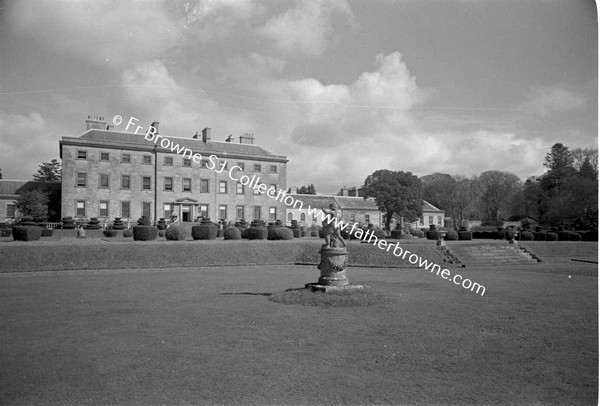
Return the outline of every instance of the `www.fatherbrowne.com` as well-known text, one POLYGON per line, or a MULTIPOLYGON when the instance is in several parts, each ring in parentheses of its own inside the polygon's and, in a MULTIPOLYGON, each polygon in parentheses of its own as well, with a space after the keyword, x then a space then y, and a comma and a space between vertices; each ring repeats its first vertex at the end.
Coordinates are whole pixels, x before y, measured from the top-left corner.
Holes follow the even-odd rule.
MULTIPOLYGON (((481 293, 483 297, 486 287, 456 274, 453 277, 448 269, 442 269, 439 265, 424 259, 416 254, 402 248, 397 241, 395 245, 375 236, 373 230, 364 231, 358 227, 358 223, 354 222, 352 225, 323 212, 320 208, 307 207, 308 214, 319 221, 327 221, 328 225, 333 222, 335 227, 343 231, 347 231, 351 234, 388 252, 392 251, 393 255, 407 261, 412 265, 416 265, 437 275, 475 293, 481 293)), ((228 174, 231 179, 261 193, 266 193, 269 197, 277 200, 292 208, 302 210, 303 202, 287 194, 282 188, 277 191, 272 187, 267 187, 264 183, 260 183, 260 177, 244 175, 237 177, 238 171, 242 171, 241 167, 234 165, 229 170, 228 174)), ((198 164, 202 164, 202 155, 194 152, 188 148, 181 147, 165 136, 159 135, 154 127, 150 126, 144 137, 147 141, 160 144, 163 148, 184 156, 189 155, 189 159, 198 164)), ((227 167, 227 161, 222 161, 215 155, 210 155, 205 165, 209 169, 221 174, 227 167)), ((125 131, 131 125, 136 118, 131 117, 125 131)), ((137 134, 141 126, 138 126, 135 132, 137 134)))

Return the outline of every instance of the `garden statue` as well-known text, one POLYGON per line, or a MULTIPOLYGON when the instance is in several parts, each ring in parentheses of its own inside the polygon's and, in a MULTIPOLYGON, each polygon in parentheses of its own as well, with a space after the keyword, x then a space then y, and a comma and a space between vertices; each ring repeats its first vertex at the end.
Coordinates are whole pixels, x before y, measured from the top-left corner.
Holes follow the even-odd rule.
POLYGON ((338 240, 343 247, 346 247, 346 244, 341 235, 339 225, 341 218, 341 213, 337 209, 337 205, 334 203, 329 204, 330 209, 326 209, 325 207, 322 207, 323 212, 327 215, 332 219, 331 221, 325 220, 322 221, 325 244, 321 247, 324 249, 336 248, 338 240))

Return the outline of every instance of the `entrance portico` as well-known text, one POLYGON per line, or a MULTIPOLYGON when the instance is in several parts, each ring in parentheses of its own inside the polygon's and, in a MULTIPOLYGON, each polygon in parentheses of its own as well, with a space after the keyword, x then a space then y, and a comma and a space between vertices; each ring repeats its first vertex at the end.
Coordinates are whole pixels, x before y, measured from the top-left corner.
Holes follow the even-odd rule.
POLYGON ((198 213, 198 209, 199 201, 192 198, 187 197, 185 198, 176 199, 172 204, 173 214, 177 215, 181 222, 193 222, 196 217, 196 213, 198 213))

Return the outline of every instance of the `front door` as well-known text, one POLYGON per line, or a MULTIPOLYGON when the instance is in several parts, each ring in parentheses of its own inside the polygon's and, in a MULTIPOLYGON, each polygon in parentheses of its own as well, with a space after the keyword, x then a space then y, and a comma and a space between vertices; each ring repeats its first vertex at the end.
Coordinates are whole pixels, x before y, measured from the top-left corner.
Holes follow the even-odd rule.
POLYGON ((191 205, 182 205, 182 219, 180 219, 184 222, 191 222, 192 220, 192 218, 191 205))

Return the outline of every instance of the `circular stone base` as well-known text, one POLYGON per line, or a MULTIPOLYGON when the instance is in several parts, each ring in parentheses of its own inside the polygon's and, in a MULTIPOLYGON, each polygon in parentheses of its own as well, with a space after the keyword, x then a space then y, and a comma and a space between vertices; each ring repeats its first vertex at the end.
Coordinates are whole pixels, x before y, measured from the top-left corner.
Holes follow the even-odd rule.
POLYGON ((334 285, 325 285, 318 283, 305 283, 305 288, 309 289, 313 292, 318 291, 327 293, 328 292, 332 292, 362 290, 364 287, 361 285, 353 285, 347 284, 338 286, 334 285))

